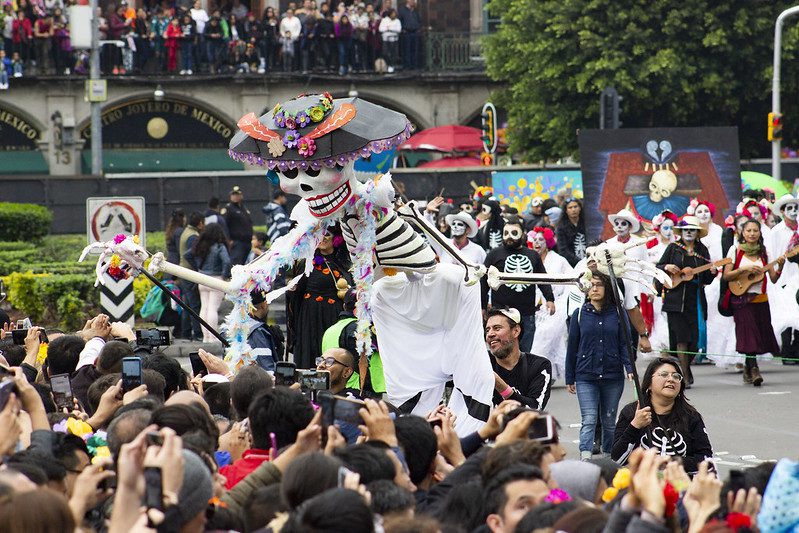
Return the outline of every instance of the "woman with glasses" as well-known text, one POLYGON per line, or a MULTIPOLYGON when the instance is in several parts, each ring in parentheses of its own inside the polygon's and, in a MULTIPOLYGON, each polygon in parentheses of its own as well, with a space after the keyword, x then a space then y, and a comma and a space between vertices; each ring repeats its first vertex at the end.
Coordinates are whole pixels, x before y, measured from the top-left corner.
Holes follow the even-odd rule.
POLYGON ((621 465, 625 464, 631 453, 637 447, 657 449, 661 455, 677 456, 681 457, 685 469, 689 474, 696 473, 700 462, 711 459, 713 455, 712 447, 701 415, 688 401, 685 395, 684 381, 679 361, 671 356, 654 359, 648 366, 641 381, 642 398, 640 403, 635 401, 628 404, 621 410, 616 426, 611 458, 621 465))
MULTIPOLYGON (((326 329, 338 321, 340 313, 344 311, 343 298, 348 287, 353 285, 349 270, 351 263, 338 226, 329 228, 316 250, 311 272, 300 281, 289 298, 288 316, 289 332, 289 344, 293 346, 294 360, 298 368, 316 368, 315 359, 321 355, 322 338, 326 329)), ((304 263, 297 265, 289 279, 304 272, 304 263)))
POLYGON ((612 303, 612 287, 610 278, 597 272, 593 277, 586 302, 581 308, 574 312, 570 320, 565 369, 567 389, 569 393, 577 395, 582 421, 579 440, 581 459, 591 459, 597 421, 601 417, 602 432, 601 447, 603 453, 610 453, 613 443, 617 409, 624 387, 624 377, 631 378, 633 370, 628 353, 628 348, 616 308, 612 303))

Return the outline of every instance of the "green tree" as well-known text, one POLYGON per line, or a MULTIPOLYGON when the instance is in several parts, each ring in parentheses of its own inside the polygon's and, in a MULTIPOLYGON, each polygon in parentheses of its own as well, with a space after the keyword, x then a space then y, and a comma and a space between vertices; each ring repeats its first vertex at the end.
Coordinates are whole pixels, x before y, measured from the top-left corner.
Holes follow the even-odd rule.
MULTIPOLYGON (((715 126, 738 125, 742 157, 770 156, 770 148, 766 138, 766 116, 770 109, 774 22, 778 14, 794 2, 758 0, 696 0, 689 2, 659 0, 490 0, 488 9, 502 20, 497 32, 487 38, 484 46, 488 75, 508 85, 496 94, 496 102, 508 110, 511 150, 521 158, 534 161, 577 154, 577 130, 599 127, 599 96, 603 88, 613 85, 622 97, 622 127, 715 126)), ((799 39, 799 20, 789 19, 783 34, 782 102, 786 119, 785 143, 799 139, 799 97, 799 68, 794 67, 799 39)))

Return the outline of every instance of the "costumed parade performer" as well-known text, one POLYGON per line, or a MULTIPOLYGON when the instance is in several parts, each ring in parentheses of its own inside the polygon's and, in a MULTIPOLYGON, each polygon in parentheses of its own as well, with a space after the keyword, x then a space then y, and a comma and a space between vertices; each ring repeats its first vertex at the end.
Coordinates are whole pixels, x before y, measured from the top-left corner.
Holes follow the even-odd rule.
MULTIPOLYGON (((675 241, 674 226, 678 221, 678 217, 670 211, 666 210, 652 218, 653 230, 657 233, 647 244, 647 254, 649 261, 653 264, 657 264, 668 246, 675 241)), ((654 353, 656 354, 663 350, 667 350, 669 345, 667 317, 662 311, 663 305, 663 300, 656 296, 652 299, 652 316, 650 324, 643 309, 644 318, 650 331, 650 342, 654 353)))
MULTIPOLYGON (((797 306, 796 294, 799 289, 799 266, 795 262, 794 256, 783 267, 782 274, 770 293, 769 300, 775 333, 781 341, 781 355, 785 358, 782 363, 789 364, 799 357, 799 310, 797 306)), ((799 211, 799 199, 790 194, 785 194, 772 205, 772 213, 783 219, 772 228, 767 239, 764 235, 765 244, 769 257, 775 258, 789 251, 799 244, 799 234, 797 234, 797 215, 799 211)))
MULTIPOLYGON (((555 301, 555 312, 551 317, 549 311, 544 304, 545 299, 540 289, 536 294, 536 331, 533 341, 531 353, 544 356, 551 361, 553 369, 553 378, 558 379, 565 375, 565 368, 566 346, 568 334, 566 327, 566 315, 568 292, 567 287, 562 285, 554 285, 552 290, 555 301)), ((538 253, 543 263, 545 271, 550 274, 563 275, 569 276, 574 274, 574 269, 569 265, 568 261, 554 250, 556 244, 553 231, 549 228, 536 227, 528 233, 528 246, 538 253)))

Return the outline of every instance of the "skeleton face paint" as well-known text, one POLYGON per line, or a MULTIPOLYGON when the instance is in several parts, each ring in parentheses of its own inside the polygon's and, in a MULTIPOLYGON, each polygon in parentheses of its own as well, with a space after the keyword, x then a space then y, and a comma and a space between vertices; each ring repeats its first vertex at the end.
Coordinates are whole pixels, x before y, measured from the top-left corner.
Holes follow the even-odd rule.
POLYGON ((695 215, 703 225, 709 223, 711 219, 711 213, 709 207, 705 205, 698 205, 695 211, 695 215))
POLYGON ((783 213, 786 218, 793 221, 797 219, 797 215, 799 211, 799 203, 787 203, 783 208, 783 213))
POLYGON ((522 228, 517 225, 506 224, 503 229, 502 238, 506 247, 511 248, 518 248, 522 243, 524 235, 522 228))
POLYGON ((689 243, 695 241, 698 235, 698 229, 683 229, 681 233, 681 239, 685 242, 689 243))
POLYGON ((762 215, 758 206, 752 206, 748 207, 748 211, 751 217, 752 218, 758 221, 762 221, 762 215))
POLYGON ((491 210, 490 206, 486 205, 483 205, 481 209, 481 212, 485 215, 491 215, 491 210))
POLYGON ((465 234, 467 229, 467 225, 463 222, 459 220, 454 220, 450 223, 451 235, 454 237, 459 237, 465 234))
POLYGON ((618 236, 623 238, 629 235, 631 227, 631 224, 627 220, 621 219, 616 219, 613 223, 614 230, 617 235, 618 236))
POLYGON ((470 215, 474 212, 473 206, 471 204, 465 203, 460 205, 460 207, 461 211, 466 213, 470 215))
POLYGON ((336 213, 344 205, 351 195, 355 184, 354 163, 350 162, 343 167, 330 168, 324 167, 317 171, 310 169, 304 171, 297 169, 282 171, 277 170, 282 190, 290 194, 298 195, 307 201, 311 214, 318 218, 326 218, 336 213))
POLYGON ((661 225, 659 231, 660 234, 664 239, 671 240, 673 235, 674 222, 670 220, 665 220, 661 225))
POLYGON ((654 202, 659 202, 668 197, 677 189, 677 178, 675 174, 669 170, 657 170, 652 176, 649 185, 649 198, 654 202))
POLYGON ((533 249, 537 252, 541 252, 547 250, 546 240, 543 233, 539 232, 534 234, 532 239, 533 249))

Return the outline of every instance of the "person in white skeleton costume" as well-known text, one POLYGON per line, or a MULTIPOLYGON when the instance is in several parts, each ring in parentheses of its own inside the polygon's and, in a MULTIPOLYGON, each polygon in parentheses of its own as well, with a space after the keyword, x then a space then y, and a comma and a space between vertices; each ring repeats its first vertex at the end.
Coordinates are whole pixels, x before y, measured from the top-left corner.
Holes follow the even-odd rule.
MULTIPOLYGON (((536 292, 536 304, 539 308, 536 314, 536 333, 533 341, 531 353, 548 358, 552 364, 554 379, 562 378, 565 374, 566 343, 568 336, 568 332, 566 328, 566 301, 568 297, 568 287, 563 285, 553 285, 552 289, 555 300, 555 314, 550 316, 544 305, 544 297, 540 290, 536 292)), ((535 227, 528 234, 528 243, 541 258, 545 269, 548 274, 564 275, 574 275, 574 269, 569 265, 568 261, 553 249, 556 245, 554 234, 550 228, 535 227)))
MULTIPOLYGON (((769 299, 775 333, 780 342, 782 356, 789 359, 796 359, 799 355, 799 310, 797 306, 796 295, 799 290, 799 268, 794 259, 785 262, 781 276, 774 288, 769 299)), ((769 260, 773 260, 792 249, 799 244, 799 233, 797 233, 797 215, 799 211, 799 199, 790 194, 785 194, 776 201, 772 207, 773 214, 782 218, 780 222, 772 228, 767 237, 764 238, 769 260)))
MULTIPOLYGON (((665 210, 652 219, 653 229, 657 233, 647 244, 647 258, 653 264, 657 264, 669 244, 675 241, 674 226, 678 220, 677 216, 670 211, 665 210)), ((649 339, 652 347, 652 354, 656 355, 662 350, 667 350, 669 345, 667 317, 662 311, 663 302, 660 297, 655 296, 652 300, 653 320, 649 339)))

